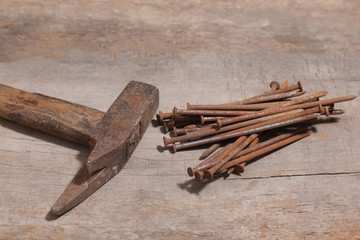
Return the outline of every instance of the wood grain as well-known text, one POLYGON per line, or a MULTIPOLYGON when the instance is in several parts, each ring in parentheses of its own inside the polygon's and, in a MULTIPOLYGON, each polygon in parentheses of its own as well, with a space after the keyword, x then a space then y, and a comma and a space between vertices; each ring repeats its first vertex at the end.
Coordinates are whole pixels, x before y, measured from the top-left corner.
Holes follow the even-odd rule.
POLYGON ((39 94, 27 92, 0 84, 0 117, 13 121, 25 126, 41 131, 78 143, 86 145, 90 145, 90 139, 94 137, 92 131, 104 116, 103 112, 81 105, 39 94))
MULTIPOLYGON (((323 90, 331 97, 353 94, 360 96, 360 28, 359 1, 292 1, 288 0, 227 2, 167 1, 33 1, 7 1, 0 3, 0 83, 31 92, 36 92, 106 111, 129 81, 136 80, 156 85, 160 91, 160 110, 171 110, 173 106, 185 107, 187 101, 196 104, 215 104, 237 101, 269 90, 269 84, 272 80, 295 82, 301 79, 303 87, 311 93, 323 90)), ((51 206, 70 181, 88 155, 88 148, 17 125, 2 118, 0 123, 0 239, 265 239, 360 239, 360 160, 359 139, 360 99, 338 104, 346 113, 316 125, 316 132, 311 136, 247 165, 244 175, 215 180, 207 184, 192 182, 186 174, 186 167, 195 165, 203 149, 173 153, 158 151, 158 145, 162 145, 162 134, 159 129, 150 126, 128 163, 118 175, 83 203, 56 221, 46 221, 45 217, 51 206)))

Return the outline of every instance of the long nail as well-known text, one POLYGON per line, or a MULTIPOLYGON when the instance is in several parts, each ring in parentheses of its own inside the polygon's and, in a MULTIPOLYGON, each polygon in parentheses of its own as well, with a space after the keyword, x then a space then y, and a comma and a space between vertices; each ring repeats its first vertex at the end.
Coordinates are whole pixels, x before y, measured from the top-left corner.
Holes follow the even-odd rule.
MULTIPOLYGON (((240 164, 238 164, 228 169, 227 174, 229 174, 233 172, 237 173, 238 174, 242 173, 244 172, 244 168, 246 163, 247 162, 240 164)), ((262 133, 259 133, 259 136, 256 138, 249 144, 248 149, 251 148, 252 148, 256 145, 257 145, 260 140, 260 138, 259 138, 262 133)), ((238 155, 244 150, 240 151, 237 155, 238 155)))
POLYGON ((261 97, 265 97, 264 96, 277 94, 291 92, 295 90, 299 90, 299 92, 304 92, 305 94, 305 91, 303 91, 300 81, 298 83, 294 85, 288 86, 286 88, 280 89, 263 94, 247 99, 240 101, 230 103, 233 104, 247 104, 256 102, 260 102, 255 99, 261 99, 261 97))
POLYGON ((280 148, 294 142, 311 135, 312 132, 313 131, 309 130, 303 133, 300 133, 286 139, 261 149, 248 154, 236 159, 230 161, 221 167, 219 170, 220 171, 241 163, 246 162, 252 159, 262 155, 280 148))
POLYGON ((172 144, 174 151, 199 146, 216 142, 241 136, 256 133, 273 129, 290 125, 310 120, 317 118, 321 114, 319 113, 312 113, 314 114, 310 114, 279 122, 278 122, 261 127, 245 130, 236 130, 226 133, 221 134, 206 138, 197 140, 195 141, 182 143, 180 144, 172 144))
POLYGON ((183 128, 178 128, 174 126, 173 131, 173 133, 175 137, 179 135, 183 135, 189 132, 192 132, 198 130, 205 127, 203 125, 195 124, 191 124, 189 125, 188 125, 183 128))
POLYGON ((174 125, 174 123, 170 122, 163 122, 163 125, 166 133, 167 133, 171 130, 173 129, 174 125))
MULTIPOLYGON (((194 110, 230 110, 234 111, 241 110, 261 110, 278 106, 281 106, 287 102, 267 102, 265 103, 261 103, 247 104, 241 105, 243 104, 229 104, 209 105, 191 105, 191 109, 194 110)), ((297 96, 299 95, 298 93, 297 96)), ((290 102, 292 101, 287 101, 290 102)))
POLYGON ((348 101, 353 99, 357 97, 354 95, 350 95, 346 96, 335 98, 324 100, 310 102, 291 106, 266 109, 256 113, 242 116, 232 117, 224 119, 221 119, 217 120, 217 124, 219 128, 220 127, 233 123, 242 121, 256 118, 275 114, 278 113, 299 109, 314 107, 320 104, 325 105, 329 105, 335 103, 347 101, 348 101))
MULTIPOLYGON (((234 158, 238 158, 242 156, 258 150, 264 148, 277 142, 281 141, 297 134, 306 130, 307 130, 307 125, 306 127, 302 127, 293 131, 286 133, 282 134, 267 140, 256 144, 256 145, 249 146, 249 147, 241 151, 236 155, 235 154, 234 158)), ((212 161, 208 162, 203 164, 197 168, 198 171, 202 171, 206 170, 217 164, 212 161)))
MULTIPOLYGON (((234 151, 236 151, 236 149, 241 147, 242 148, 246 147, 247 143, 248 145, 247 137, 245 136, 241 136, 226 150, 221 154, 215 158, 210 162, 213 163, 213 168, 219 164, 219 162, 225 162, 225 164, 228 160, 226 159, 230 159, 232 158, 231 156, 234 151), (246 144, 244 147, 244 143, 246 144)), ((210 178, 212 176, 206 176, 210 174, 211 173, 206 173, 206 171, 202 171, 203 173, 203 178, 210 178)), ((241 148, 240 150, 242 150, 241 148)), ((215 170, 214 172, 216 172, 215 170)), ((235 154, 236 156, 236 153, 235 154)))
POLYGON ((175 123, 171 121, 169 122, 163 122, 163 125, 166 133, 169 132, 169 131, 174 129, 174 127, 184 127, 190 124, 189 122, 183 122, 175 123))
POLYGON ((283 88, 279 88, 279 89, 274 91, 270 93, 266 93, 266 95, 270 95, 276 93, 274 94, 279 93, 290 92, 295 90, 299 90, 300 92, 304 90, 303 89, 300 81, 299 80, 296 84, 289 86, 287 86, 283 88))
POLYGON ((210 155, 213 152, 221 146, 220 144, 216 143, 214 144, 213 144, 201 154, 200 158, 203 159, 210 155))
POLYGON ((222 128, 216 129, 215 126, 197 130, 193 132, 183 136, 180 136, 172 138, 168 138, 164 137, 164 144, 167 148, 168 144, 169 144, 177 142, 183 142, 189 140, 200 139, 198 138, 203 137, 221 133, 226 132, 244 127, 256 124, 267 121, 284 116, 304 111, 301 109, 297 109, 299 110, 295 110, 278 114, 276 114, 260 118, 253 119, 251 120, 238 123, 226 126, 222 128))
POLYGON ((176 128, 174 125, 173 131, 172 131, 175 137, 179 136, 180 135, 184 135, 186 133, 184 128, 176 128))
POLYGON ((171 117, 171 121, 175 123, 186 122, 194 122, 192 123, 199 122, 199 124, 201 120, 201 116, 187 116, 177 115, 173 116, 173 114, 171 117))
POLYGON ((241 137, 236 141, 234 143, 228 150, 229 151, 225 151, 222 155, 224 155, 222 159, 221 157, 223 156, 219 156, 220 160, 216 165, 209 169, 205 171, 204 172, 204 177, 208 179, 212 179, 213 178, 213 174, 218 171, 221 167, 231 159, 239 152, 243 149, 249 144, 256 138, 258 137, 258 134, 253 134, 247 138, 244 136, 241 137), (244 139, 241 138, 245 137, 244 139))
POLYGON ((239 104, 243 105, 257 103, 267 102, 272 101, 285 99, 302 95, 306 93, 306 91, 296 92, 290 92, 292 91, 286 92, 277 92, 281 90, 278 90, 273 92, 256 96, 240 101, 230 103, 229 105, 232 104, 239 104))
POLYGON ((172 113, 164 113, 161 111, 159 111, 159 114, 157 116, 158 122, 161 124, 164 120, 165 119, 169 119, 172 115, 172 113))
POLYGON ((218 118, 219 119, 223 119, 227 117, 219 117, 221 116, 215 117, 207 117, 201 116, 201 118, 200 123, 203 124, 210 122, 216 122, 218 118))
POLYGON ((323 91, 324 92, 320 92, 303 97, 295 99, 292 100, 288 102, 283 104, 282 107, 284 107, 298 104, 310 101, 327 95, 327 92, 323 91))
POLYGON ((178 109, 175 107, 173 111, 173 113, 177 115, 192 116, 235 116, 249 114, 256 113, 253 111, 231 111, 213 110, 194 110, 182 109, 178 109))
MULTIPOLYGON (((245 163, 241 165, 240 164, 228 169, 227 174, 231 174, 234 171, 239 174, 244 172, 244 167, 246 163, 245 163)), ((258 133, 257 135, 258 135, 249 145, 248 149, 251 148, 252 148, 259 142, 260 138, 259 138, 262 133, 258 133)), ((245 150, 243 150, 241 151, 233 157, 233 158, 237 155, 238 155, 243 151, 245 150)), ((205 168, 203 171, 206 170, 205 168)))
POLYGON ((231 143, 229 144, 228 144, 224 147, 221 149, 220 149, 212 155, 204 160, 199 164, 195 167, 193 168, 189 167, 187 170, 189 176, 192 177, 202 166, 207 164, 211 162, 215 159, 227 149, 233 144, 231 143))
POLYGON ((200 127, 193 128, 189 128, 186 130, 186 134, 192 134, 194 132, 207 129, 216 128, 217 128, 217 125, 215 124, 209 124, 205 125, 200 125, 200 127))

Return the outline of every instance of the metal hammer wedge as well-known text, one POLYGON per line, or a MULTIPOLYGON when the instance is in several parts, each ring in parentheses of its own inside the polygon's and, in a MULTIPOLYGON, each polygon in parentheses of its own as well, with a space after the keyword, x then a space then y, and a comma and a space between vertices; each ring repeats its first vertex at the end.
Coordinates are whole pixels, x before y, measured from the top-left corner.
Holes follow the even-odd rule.
POLYGON ((83 201, 118 173, 126 163, 141 139, 158 107, 159 101, 159 92, 156 87, 142 82, 131 81, 125 88, 106 113, 81 105, 35 93, 31 93, 16 89, 0 84, 0 117, 10 120, 34 129, 38 130, 78 143, 90 146, 90 156, 58 199, 50 210, 50 215, 54 217, 60 216, 83 201))

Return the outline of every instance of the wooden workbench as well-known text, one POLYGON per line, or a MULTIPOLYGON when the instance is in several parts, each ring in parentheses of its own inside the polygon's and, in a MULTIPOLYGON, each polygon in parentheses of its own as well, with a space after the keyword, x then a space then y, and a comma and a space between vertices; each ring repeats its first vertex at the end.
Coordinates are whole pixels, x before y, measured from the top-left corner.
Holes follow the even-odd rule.
MULTIPOLYGON (((171 110, 173 106, 184 107, 186 103, 223 103, 237 100, 267 91, 272 80, 295 82, 301 80, 305 89, 311 92, 326 90, 329 97, 360 93, 360 1, 299 1, 285 0, 269 1, 261 0, 241 2, 231 1, 67 1, 21 0, 0 2, 0 83, 76 102, 105 111, 129 81, 138 80, 156 85, 160 90, 160 110, 171 110)), ((247 166, 244 174, 206 183, 196 183, 187 176, 186 167, 195 165, 202 150, 185 151, 174 154, 157 151, 163 135, 158 128, 151 126, 126 166, 118 175, 79 206, 55 221, 47 221, 45 217, 54 202, 70 181, 88 155, 88 148, 26 128, 5 120, 0 120, 0 239, 276 239, 360 239, 360 142, 359 137, 360 99, 339 104, 347 113, 317 126, 315 134, 267 156, 247 166)))

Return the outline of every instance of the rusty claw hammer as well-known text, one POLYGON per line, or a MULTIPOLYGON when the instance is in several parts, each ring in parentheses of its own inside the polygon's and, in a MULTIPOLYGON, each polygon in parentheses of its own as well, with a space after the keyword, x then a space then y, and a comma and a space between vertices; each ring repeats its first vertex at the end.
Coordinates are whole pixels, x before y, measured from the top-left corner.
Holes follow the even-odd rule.
POLYGON ((0 117, 10 120, 35 129, 75 142, 90 146, 90 154, 87 160, 55 203, 49 213, 57 218, 83 201, 118 173, 129 159, 147 128, 158 107, 159 99, 159 92, 157 88, 145 83, 132 81, 125 88, 106 113, 81 105, 57 99, 39 94, 26 92, 0 84, 0 117))

